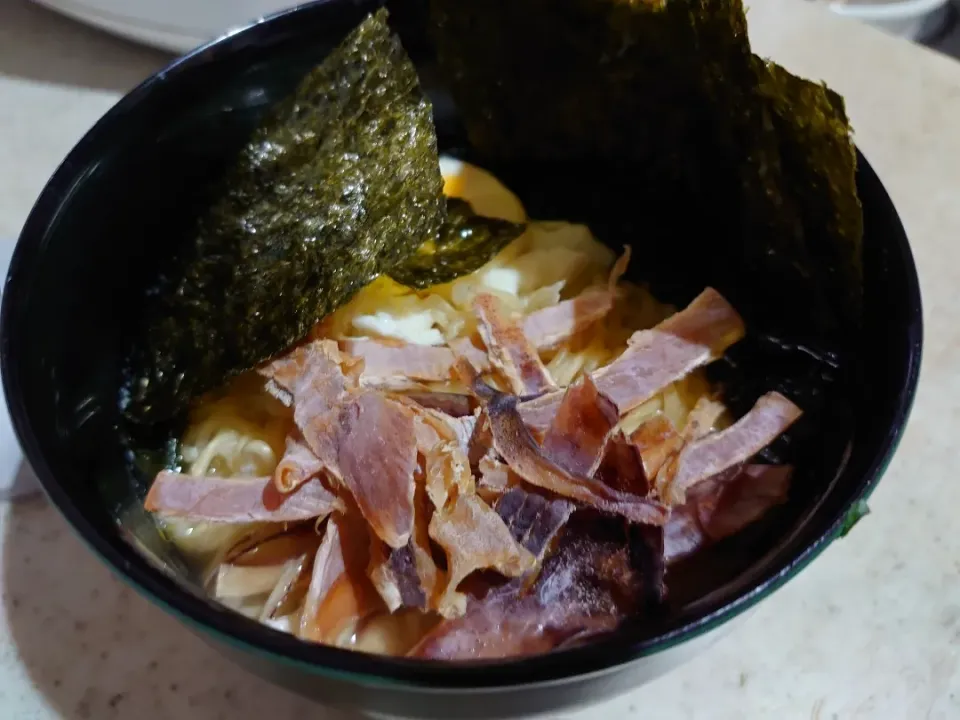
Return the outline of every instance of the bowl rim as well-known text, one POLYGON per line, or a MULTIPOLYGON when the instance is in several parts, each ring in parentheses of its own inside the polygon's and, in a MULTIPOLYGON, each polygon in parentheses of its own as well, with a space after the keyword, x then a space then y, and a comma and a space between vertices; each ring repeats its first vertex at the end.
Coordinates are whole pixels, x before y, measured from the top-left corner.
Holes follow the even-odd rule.
MULTIPOLYGON (((62 488, 40 450, 39 438, 29 423, 24 398, 19 389, 12 337, 18 321, 20 288, 26 288, 41 251, 46 231, 81 178, 76 173, 95 159, 101 138, 110 134, 113 126, 158 86, 253 41, 274 35, 273 43, 282 42, 283 33, 273 32, 280 26, 339 5, 376 7, 378 0, 319 0, 275 13, 232 30, 167 65, 120 99, 77 143, 46 184, 26 220, 10 262, 0 310, 0 371, 15 432, 47 495, 82 541, 124 582, 180 620, 223 643, 314 674, 363 685, 415 689, 421 692, 444 692, 461 689, 493 691, 535 685, 541 686, 594 675, 657 653, 708 632, 746 611, 799 573, 862 514, 862 506, 882 476, 901 439, 917 389, 922 349, 922 315, 919 282, 913 258, 900 218, 893 212, 900 240, 894 251, 907 279, 908 303, 913 310, 907 329, 909 346, 906 372, 901 382, 893 421, 851 498, 839 510, 826 529, 774 573, 706 615, 692 617, 654 636, 630 639, 629 633, 616 633, 585 645, 551 653, 508 660, 455 663, 374 656, 333 647, 307 643, 258 623, 191 593, 145 559, 130 543, 116 543, 100 534, 62 488)), ((892 210, 892 201, 863 155, 858 171, 869 174, 892 210)))

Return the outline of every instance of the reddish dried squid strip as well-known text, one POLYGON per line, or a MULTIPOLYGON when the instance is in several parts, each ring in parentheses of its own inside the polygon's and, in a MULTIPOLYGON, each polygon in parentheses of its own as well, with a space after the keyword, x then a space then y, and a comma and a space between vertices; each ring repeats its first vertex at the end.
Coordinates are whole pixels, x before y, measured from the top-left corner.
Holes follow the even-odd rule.
POLYGON ((732 468, 698 484, 689 491, 686 503, 673 509, 670 519, 664 529, 665 541, 664 555, 667 563, 672 563, 697 552, 712 543, 735 534, 759 519, 771 508, 786 501, 793 467, 781 465, 747 465, 732 468))
POLYGON ((228 478, 213 476, 194 476, 165 471, 159 473, 149 491, 144 504, 145 510, 202 521, 230 523, 267 522, 290 522, 326 516, 334 510, 342 509, 342 503, 321 484, 315 481, 306 484, 293 494, 278 509, 268 509, 263 502, 264 489, 272 483, 272 477, 242 478, 228 478))
POLYGON ((414 475, 417 465, 417 441, 412 411, 378 393, 367 392, 356 397, 341 408, 337 436, 338 462, 342 475, 342 483, 351 493, 364 518, 378 537, 395 550, 408 544, 413 528, 415 480, 414 475))
POLYGON ((273 475, 273 481, 276 488, 285 495, 291 493, 308 481, 319 476, 323 471, 325 466, 306 444, 298 433, 287 438, 285 453, 275 469, 273 475))
POLYGON ((512 390, 519 395, 533 395, 557 388, 540 358, 536 350, 525 336, 521 327, 504 317, 498 300, 495 296, 484 293, 476 296, 473 301, 473 309, 479 321, 478 330, 487 347, 492 364, 499 370, 510 383, 512 390))
MULTIPOLYGON (((489 418, 495 448, 514 472, 530 484, 609 513, 619 515, 633 522, 661 525, 666 522, 668 513, 665 507, 656 501, 620 492, 593 479, 574 475, 562 469, 545 456, 522 420, 517 410, 518 397, 499 392, 487 385, 474 374, 472 389, 484 406, 489 418)), ((458 371, 468 377, 473 368, 464 360, 459 360, 458 371)))
POLYGON ((618 421, 617 411, 613 404, 599 393, 591 377, 586 374, 581 380, 566 389, 552 423, 543 440, 542 451, 552 461, 571 474, 592 477, 608 437, 618 421))
POLYGON ((344 516, 334 515, 328 520, 324 539, 316 551, 309 585, 301 614, 297 635, 304 639, 331 645, 340 644, 355 630, 360 621, 383 606, 379 597, 362 572, 366 562, 363 545, 366 541, 366 532, 344 516))
POLYGON ((382 385, 390 386, 397 378, 424 381, 441 381, 449 379, 451 369, 455 359, 453 351, 446 347, 362 338, 350 338, 340 341, 341 350, 352 357, 364 361, 360 385, 376 387, 382 385))
MULTIPOLYGON (((631 336, 627 350, 611 364, 597 371, 593 377, 599 391, 613 403, 621 416, 653 397, 671 383, 684 377, 694 370, 716 359, 730 346, 742 338, 745 331, 742 319, 731 305, 715 290, 708 288, 684 309, 649 330, 640 330, 631 336)), ((522 403, 518 408, 525 423, 536 431, 544 431, 551 425, 564 393, 557 391, 522 403)))
POLYGON ((673 505, 684 504, 687 491, 698 483, 716 475, 747 460, 772 442, 800 417, 802 412, 796 405, 778 392, 770 392, 761 397, 750 411, 730 427, 707 435, 686 445, 670 468, 666 483, 658 477, 661 497, 668 498, 673 505))
POLYGON ((629 247, 625 247, 622 255, 613 266, 606 287, 592 287, 585 290, 578 296, 541 309, 527 315, 523 322, 523 333, 532 345, 539 350, 551 349, 586 329, 606 316, 613 308, 616 297, 616 284, 627 268, 631 253, 629 247))

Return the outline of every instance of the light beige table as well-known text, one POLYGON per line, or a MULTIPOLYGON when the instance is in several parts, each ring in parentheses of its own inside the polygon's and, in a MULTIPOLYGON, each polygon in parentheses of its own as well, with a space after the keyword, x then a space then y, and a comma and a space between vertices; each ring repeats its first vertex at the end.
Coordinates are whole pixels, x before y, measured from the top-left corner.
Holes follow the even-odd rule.
MULTIPOLYGON (((675 672, 622 698, 572 717, 593 718, 818 720, 960 718, 960 461, 956 449, 960 420, 960 63, 828 15, 801 0, 755 0, 749 18, 755 47, 800 74, 823 79, 846 96, 860 146, 886 184, 904 220, 921 272, 927 327, 922 382, 911 425, 894 463, 871 502, 872 515, 711 649, 675 672)), ((0 718, 228 718, 236 720, 336 717, 233 667, 169 617, 120 584, 75 538, 64 522, 43 501, 29 501, 0 511, 2 614, 0 621, 0 718)), ((74 142, 125 90, 165 61, 164 57, 84 29, 13 0, 0 0, 0 237, 14 237, 42 184, 74 142)))

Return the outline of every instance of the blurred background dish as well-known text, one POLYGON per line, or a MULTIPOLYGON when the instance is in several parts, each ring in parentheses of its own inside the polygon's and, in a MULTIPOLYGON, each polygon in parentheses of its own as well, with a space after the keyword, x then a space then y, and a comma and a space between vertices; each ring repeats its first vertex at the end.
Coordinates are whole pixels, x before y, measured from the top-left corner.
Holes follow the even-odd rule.
POLYGON ((177 53, 184 53, 232 28, 296 4, 286 0, 34 0, 39 4, 80 21, 132 40, 177 53))
MULTIPOLYGON (((233 28, 297 4, 288 0, 128 0, 33 0, 44 6, 75 19, 129 39, 172 52, 183 53, 233 28)), ((834 2, 826 2, 834 13, 864 22, 891 34, 922 42, 941 35, 954 23, 952 0, 841 0, 834 2)))

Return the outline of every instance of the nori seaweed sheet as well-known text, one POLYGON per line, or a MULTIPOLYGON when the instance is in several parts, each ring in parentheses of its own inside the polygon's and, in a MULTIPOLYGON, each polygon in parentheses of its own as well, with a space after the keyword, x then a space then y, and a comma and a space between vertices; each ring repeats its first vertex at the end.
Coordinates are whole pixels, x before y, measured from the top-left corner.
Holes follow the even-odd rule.
POLYGON ((841 339, 859 320, 861 214, 854 183, 855 155, 841 101, 823 86, 802 80, 752 54, 740 0, 430 0, 436 52, 479 162, 506 179, 524 200, 532 217, 563 209, 565 219, 587 223, 599 237, 614 245, 630 237, 653 289, 671 298, 714 284, 761 329, 789 327, 796 338, 841 339), (537 166, 537 178, 521 170, 537 166))
POLYGON ((447 198, 447 219, 436 240, 424 244, 411 256, 389 273, 391 277, 401 283, 412 287, 423 288, 449 281, 474 271, 493 258, 496 253, 524 232, 525 226, 497 218, 489 218, 476 215, 467 201, 456 198, 447 198))
MULTIPOLYGON (((751 54, 740 0, 429 0, 437 56, 472 142, 472 158, 515 186, 533 216, 557 215, 586 224, 612 245, 631 237, 652 288, 672 300, 712 283, 742 309, 756 330, 789 331, 791 343, 812 340, 826 348, 859 322, 861 217, 854 179, 856 159, 841 98, 822 86, 802 80, 751 54)), ((134 352, 125 404, 128 418, 150 422, 170 418, 200 393, 282 350, 305 335, 311 325, 382 271, 418 288, 471 271, 512 238, 516 228, 495 220, 468 216, 466 206, 453 203, 447 223, 429 103, 420 91, 415 72, 381 10, 356 29, 258 131, 225 181, 221 198, 207 215, 173 287, 159 288, 145 339, 134 352)))
POLYGON ((760 92, 770 110, 780 143, 780 156, 784 174, 796 188, 802 188, 804 192, 796 191, 807 248, 821 273, 820 279, 843 308, 848 306, 855 317, 860 314, 862 299, 862 266, 861 262, 863 227, 862 211, 856 190, 856 153, 850 138, 851 131, 842 96, 826 87, 798 78, 774 63, 767 62, 761 74, 760 92))
POLYGON ((230 375, 255 366, 305 336, 313 324, 382 272, 389 270, 438 233, 446 216, 431 105, 421 90, 415 68, 387 24, 387 12, 382 9, 360 24, 326 60, 306 76, 292 97, 273 109, 226 176, 219 199, 201 220, 195 241, 183 260, 174 287, 156 289, 150 322, 130 361, 130 381, 122 402, 127 418, 141 422, 164 420, 184 409, 190 399, 224 381, 230 375))

